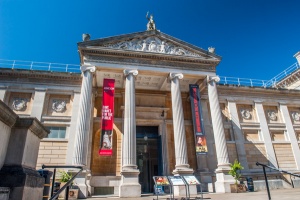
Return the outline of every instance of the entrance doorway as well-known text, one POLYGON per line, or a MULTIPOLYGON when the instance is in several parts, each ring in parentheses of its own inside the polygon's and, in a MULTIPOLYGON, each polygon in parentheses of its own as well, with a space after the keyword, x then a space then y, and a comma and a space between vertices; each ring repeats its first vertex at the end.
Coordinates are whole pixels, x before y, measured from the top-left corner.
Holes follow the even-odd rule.
POLYGON ((137 126, 136 129, 136 137, 137 135, 136 142, 137 166, 140 171, 139 178, 139 182, 141 186, 142 193, 154 193, 154 182, 152 177, 162 175, 162 167, 161 138, 158 133, 158 126, 137 126))

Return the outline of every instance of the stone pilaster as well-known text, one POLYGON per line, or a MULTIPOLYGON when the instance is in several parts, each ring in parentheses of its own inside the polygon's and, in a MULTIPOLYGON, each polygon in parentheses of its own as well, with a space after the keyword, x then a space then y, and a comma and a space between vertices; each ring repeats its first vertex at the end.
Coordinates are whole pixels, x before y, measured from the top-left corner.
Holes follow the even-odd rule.
POLYGON ((216 83, 220 80, 216 75, 212 77, 207 77, 208 93, 213 128, 215 143, 217 157, 218 167, 216 170, 216 177, 217 181, 215 183, 215 188, 217 193, 221 193, 230 192, 230 184, 235 182, 231 175, 227 175, 228 171, 230 170, 230 166, 228 153, 227 146, 221 112, 218 96, 216 83))
POLYGON ((181 95, 179 79, 183 79, 183 74, 179 73, 170 73, 171 85, 171 91, 172 107, 173 119, 174 135, 175 155, 176 162, 175 169, 172 173, 176 175, 191 174, 193 173, 193 169, 189 168, 187 152, 186 137, 185 132, 184 117, 183 112, 181 95))
POLYGON ((300 151, 298 143, 293 126, 287 106, 285 103, 280 103, 280 109, 283 116, 284 121, 286 126, 287 132, 288 137, 291 143, 291 145, 295 161, 296 165, 298 170, 300 170, 300 159, 299 154, 300 156, 300 151))
POLYGON ((44 105, 46 92, 45 89, 36 89, 35 91, 33 104, 32 109, 31 115, 32 117, 36 117, 39 120, 41 120, 42 113, 43 111, 43 107, 44 105))
POLYGON ((245 141, 243 133, 241 129, 239 117, 237 109, 236 104, 234 101, 228 100, 228 106, 230 114, 230 117, 231 119, 234 132, 234 134, 238 158, 239 162, 241 163, 244 168, 244 170, 249 170, 246 154, 245 147, 244 142, 245 144, 245 141))
POLYGON ((3 101, 4 101, 5 96, 6 92, 6 87, 1 87, 0 90, 0 100, 3 101))
POLYGON ((124 120, 124 127, 122 155, 121 183, 119 190, 119 197, 141 197, 141 186, 138 180, 139 171, 136 164, 136 128, 135 105, 135 78, 138 74, 138 70, 124 70, 125 79, 125 97, 124 120))
POLYGON ((261 134, 263 141, 264 141, 268 160, 270 165, 274 165, 272 166, 278 168, 278 166, 277 161, 273 146, 270 133, 269 131, 268 124, 266 119, 265 114, 262 103, 261 101, 256 101, 255 103, 255 107, 257 112, 257 116, 260 124, 261 130, 261 134))
POLYGON ((96 71, 95 66, 82 66, 81 69, 83 77, 81 91, 81 96, 79 106, 79 112, 77 120, 76 128, 75 141, 75 145, 73 157, 72 164, 77 165, 86 165, 87 163, 87 151, 90 131, 91 109, 92 89, 93 75, 92 73, 96 71))

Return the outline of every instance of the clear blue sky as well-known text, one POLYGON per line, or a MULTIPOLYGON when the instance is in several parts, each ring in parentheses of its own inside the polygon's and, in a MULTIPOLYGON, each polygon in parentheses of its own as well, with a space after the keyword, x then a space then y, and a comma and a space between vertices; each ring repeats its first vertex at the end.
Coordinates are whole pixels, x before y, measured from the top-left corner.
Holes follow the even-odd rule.
POLYGON ((205 49, 211 46, 216 47, 216 53, 223 58, 217 69, 217 75, 228 76, 246 78, 269 79, 297 61, 292 56, 300 50, 300 0, 294 0, 180 0, 59 0, 43 1, 39 0, 0 0, 0 59, 24 60, 76 64, 80 63, 77 51, 77 42, 81 41, 82 33, 91 33, 91 39, 95 39, 129 33, 145 31, 147 21, 145 17, 147 11, 153 13, 157 28, 167 34, 205 49))

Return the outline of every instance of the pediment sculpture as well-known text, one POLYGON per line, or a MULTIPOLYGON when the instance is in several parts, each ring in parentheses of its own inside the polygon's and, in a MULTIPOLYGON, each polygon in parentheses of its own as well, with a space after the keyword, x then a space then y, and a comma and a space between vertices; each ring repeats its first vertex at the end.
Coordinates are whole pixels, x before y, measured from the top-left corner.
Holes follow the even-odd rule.
POLYGON ((294 112, 291 112, 291 115, 294 121, 300 121, 300 113, 296 111, 292 111, 294 112))
POLYGON ((27 107, 27 104, 28 100, 24 98, 14 98, 12 105, 13 109, 13 110, 18 111, 25 111, 27 107))
POLYGON ((250 120, 252 116, 249 109, 241 109, 240 112, 243 119, 250 120))
POLYGON ((268 118, 272 121, 277 121, 277 115, 275 110, 268 110, 267 112, 268 118))
POLYGON ((63 113, 66 109, 66 101, 64 100, 53 100, 52 107, 53 111, 57 112, 58 113, 63 113))
POLYGON ((151 36, 143 39, 135 39, 128 41, 124 41, 113 44, 108 44, 103 46, 115 49, 129 50, 136 51, 149 52, 167 54, 178 55, 185 56, 202 57, 202 56, 196 53, 190 51, 182 47, 176 45, 168 41, 164 41, 155 36, 151 36))

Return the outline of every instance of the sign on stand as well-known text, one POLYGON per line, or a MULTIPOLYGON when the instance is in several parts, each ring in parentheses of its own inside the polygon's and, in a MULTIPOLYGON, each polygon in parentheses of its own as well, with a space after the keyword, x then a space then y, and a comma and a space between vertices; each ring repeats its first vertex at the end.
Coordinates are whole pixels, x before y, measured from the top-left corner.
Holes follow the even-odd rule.
MULTIPOLYGON (((190 199, 190 191, 189 186, 192 185, 200 185, 201 200, 202 198, 203 200, 203 194, 201 184, 199 180, 194 176, 183 176, 183 180, 184 180, 187 186, 188 190, 188 199, 190 199)), ((197 200, 197 197, 196 198, 197 200)))
POLYGON ((172 188, 170 187, 170 183, 167 177, 168 176, 153 176, 153 178, 155 185, 155 192, 157 196, 157 200, 158 199, 158 195, 160 194, 164 194, 163 187, 164 186, 168 186, 170 191, 170 196, 172 199, 171 193, 172 195, 172 188))
POLYGON ((185 186, 186 196, 186 200, 187 198, 187 185, 184 180, 183 180, 181 176, 168 176, 168 177, 170 181, 170 183, 172 187, 173 200, 174 198, 174 186, 185 186))

